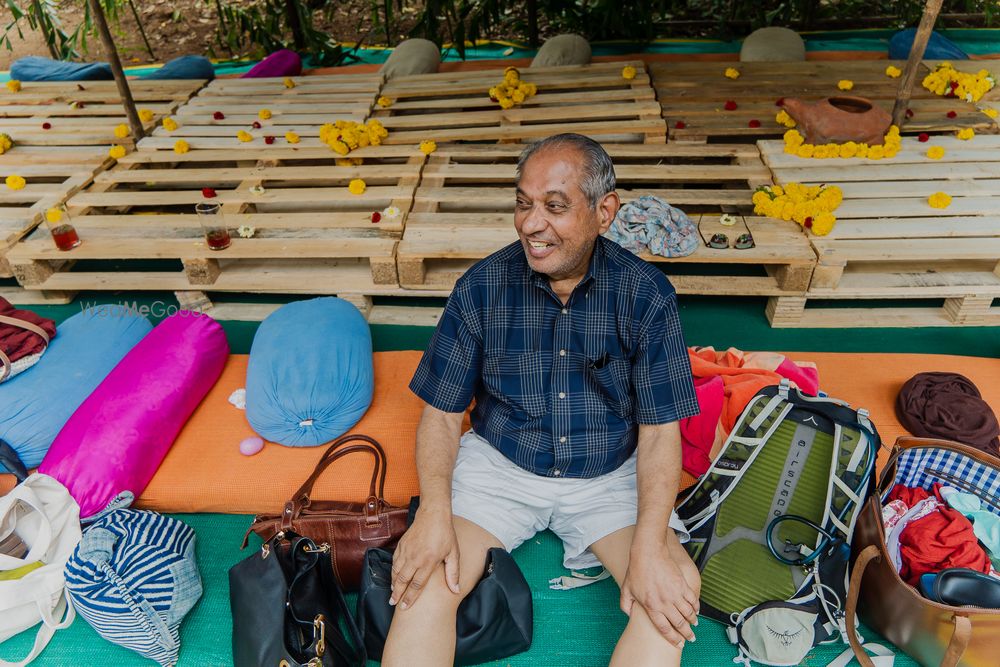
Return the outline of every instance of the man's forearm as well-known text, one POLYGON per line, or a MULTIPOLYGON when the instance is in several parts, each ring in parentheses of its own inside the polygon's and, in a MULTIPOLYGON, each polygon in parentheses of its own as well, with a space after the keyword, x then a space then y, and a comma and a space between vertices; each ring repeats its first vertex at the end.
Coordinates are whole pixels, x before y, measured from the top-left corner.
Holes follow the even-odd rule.
POLYGON ((421 507, 441 511, 450 511, 452 474, 458 450, 462 420, 464 415, 460 413, 446 413, 428 406, 424 410, 417 432, 416 447, 416 464, 421 496, 421 507))
POLYGON ((675 422, 662 425, 639 425, 637 466, 638 516, 632 547, 649 545, 658 546, 663 544, 671 512, 677 495, 681 471, 681 442, 679 425, 675 422))

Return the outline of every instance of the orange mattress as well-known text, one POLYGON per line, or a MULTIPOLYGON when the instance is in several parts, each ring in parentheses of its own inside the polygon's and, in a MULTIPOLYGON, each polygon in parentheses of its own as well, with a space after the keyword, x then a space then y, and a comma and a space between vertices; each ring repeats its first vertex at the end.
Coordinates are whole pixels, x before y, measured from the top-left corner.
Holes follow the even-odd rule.
MULTIPOLYGON (((324 448, 289 448, 269 443, 260 454, 248 458, 238 452, 238 443, 253 434, 242 412, 228 403, 229 394, 245 385, 247 355, 232 355, 220 379, 182 431, 154 479, 139 500, 138 507, 166 512, 258 513, 278 511, 312 471, 324 448)), ((938 355, 904 354, 790 353, 791 359, 816 362, 823 390, 858 407, 867 407, 887 447, 906 432, 895 418, 893 404, 900 386, 915 373, 926 371, 950 371, 966 375, 980 388, 986 401, 995 409, 1000 408, 1000 359, 938 355)), ((412 448, 423 403, 406 388, 419 359, 420 352, 375 352, 374 361, 376 384, 372 405, 364 418, 351 430, 375 437, 384 447, 390 461, 386 489, 387 500, 402 505, 419 492, 412 448)), ((359 454, 337 462, 320 478, 312 497, 324 499, 357 500, 365 498, 371 474, 371 457, 359 454)), ((0 494, 13 487, 13 476, 0 474, 0 494)), ((884 463, 887 453, 884 449, 879 462, 884 463)), ((684 485, 694 481, 685 475, 684 485)))

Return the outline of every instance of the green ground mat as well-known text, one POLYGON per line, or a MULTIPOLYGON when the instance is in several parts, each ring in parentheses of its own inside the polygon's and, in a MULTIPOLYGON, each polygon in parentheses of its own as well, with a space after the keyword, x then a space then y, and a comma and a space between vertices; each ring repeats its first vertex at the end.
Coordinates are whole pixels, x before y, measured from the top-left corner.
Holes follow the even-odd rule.
MULTIPOLYGON (((535 622, 533 646, 528 652, 491 664, 495 667, 597 667, 607 664, 616 641, 627 618, 618 610, 618 589, 609 579, 586 588, 567 591, 553 591, 548 588, 548 579, 565 573, 561 566, 562 550, 557 538, 546 531, 513 552, 533 592, 535 622)), ((199 514, 174 516, 192 526, 197 534, 197 555, 204 587, 203 598, 186 618, 181 630, 181 651, 178 667, 222 667, 231 665, 231 619, 228 597, 228 569, 251 552, 238 549, 243 535, 252 518, 248 516, 199 514)), ((114 665, 118 667, 148 667, 152 662, 100 638, 84 620, 78 618, 70 628, 58 632, 35 664, 39 667, 74 667, 86 665, 114 665)), ((721 625, 704 618, 696 630, 696 641, 685 649, 682 665, 693 667, 718 667, 729 664, 736 653, 726 639, 721 625)), ((34 637, 23 632, 2 647, 0 658, 10 660, 26 654, 34 637)), ((838 646, 815 649, 802 664, 808 667, 828 665, 845 647, 838 646)), ((901 654, 896 663, 897 667, 910 667, 917 664, 901 654)))

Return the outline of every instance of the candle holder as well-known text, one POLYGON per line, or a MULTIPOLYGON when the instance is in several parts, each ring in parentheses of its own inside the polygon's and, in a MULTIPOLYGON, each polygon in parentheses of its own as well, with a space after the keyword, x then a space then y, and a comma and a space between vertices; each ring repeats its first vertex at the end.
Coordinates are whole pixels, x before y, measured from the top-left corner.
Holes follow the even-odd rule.
POLYGON ((231 246, 231 236, 226 224, 224 215, 218 202, 203 202, 196 205, 196 211, 208 247, 212 250, 223 250, 231 246))

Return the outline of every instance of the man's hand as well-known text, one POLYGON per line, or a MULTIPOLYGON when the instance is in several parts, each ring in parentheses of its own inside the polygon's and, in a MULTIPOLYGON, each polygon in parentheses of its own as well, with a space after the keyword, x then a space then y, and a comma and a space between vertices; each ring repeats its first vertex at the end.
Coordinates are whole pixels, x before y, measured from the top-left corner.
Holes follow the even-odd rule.
POLYGON ((634 603, 640 604, 657 629, 671 643, 683 649, 684 640, 695 641, 695 635, 691 627, 697 625, 697 615, 699 608, 698 596, 688 584, 665 544, 643 546, 633 545, 628 569, 621 587, 621 610, 630 616, 634 603))
POLYGON ((454 594, 459 594, 459 549, 450 511, 436 511, 422 507, 417 512, 414 522, 399 541, 393 557, 390 605, 399 604, 399 608, 403 610, 413 606, 437 567, 444 563, 446 583, 454 594))

